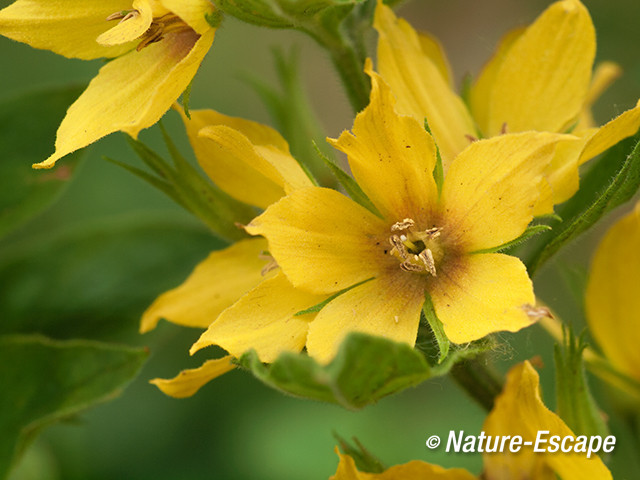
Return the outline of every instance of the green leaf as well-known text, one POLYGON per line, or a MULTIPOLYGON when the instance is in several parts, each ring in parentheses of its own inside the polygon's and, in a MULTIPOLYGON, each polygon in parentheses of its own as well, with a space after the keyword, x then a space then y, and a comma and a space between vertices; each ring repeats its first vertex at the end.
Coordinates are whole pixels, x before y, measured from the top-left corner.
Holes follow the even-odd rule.
POLYGON ((43 428, 53 423, 73 416, 94 405, 111 399, 119 395, 124 387, 138 372, 147 356, 145 349, 132 348, 82 340, 56 341, 37 335, 24 336, 0 336, 0 384, 3 390, 0 399, 0 478, 5 478, 27 446, 43 428))
POLYGON ((78 97, 83 88, 66 87, 41 91, 0 103, 0 193, 0 237, 17 228, 50 206, 58 199, 73 177, 82 156, 82 152, 77 152, 64 158, 57 166, 50 170, 33 170, 31 165, 42 161, 52 152, 55 139, 55 133, 70 104, 78 97))
POLYGON ((550 232, 539 236, 536 247, 525 262, 531 276, 547 261, 564 246, 568 244, 592 226, 611 210, 632 198, 640 186, 640 135, 619 143, 594 163, 581 180, 580 190, 568 201, 557 210, 564 221, 550 232), (633 148, 630 156, 625 154, 633 148))
POLYGON ((275 28, 296 28, 307 23, 309 19, 329 8, 351 6, 360 3, 365 0, 245 0, 241 1, 231 0, 214 0, 216 7, 223 12, 236 17, 243 21, 257 25, 275 28))
POLYGON ((338 404, 348 409, 356 410, 373 403, 386 396, 416 385, 430 378, 445 375, 455 363, 471 357, 486 349, 486 344, 481 342, 466 345, 452 351, 441 365, 431 367, 424 354, 404 343, 400 343, 381 337, 372 336, 361 333, 350 333, 342 343, 336 356, 328 365, 321 365, 308 355, 286 352, 282 354, 270 365, 262 364, 253 350, 246 353, 238 360, 239 364, 252 372, 257 378, 270 387, 295 396, 338 404))
POLYGON ((322 153, 316 145, 316 152, 330 169, 349 196, 353 200, 373 213, 377 216, 382 218, 382 216, 378 210, 358 184, 355 179, 345 172, 322 153))
POLYGON ((142 313, 159 294, 180 284, 198 262, 223 244, 198 224, 159 215, 142 218, 137 214, 116 217, 49 235, 46 239, 6 246, 0 250, 0 334, 13 333, 40 333, 59 339, 77 337, 120 340, 124 331, 137 336, 139 318, 142 313))
POLYGON ((555 345, 554 355, 556 370, 556 386, 557 412, 560 416, 576 435, 597 436, 606 437, 609 433, 608 429, 589 389, 586 377, 583 361, 583 352, 586 347, 583 334, 579 339, 574 336, 573 329, 569 327, 568 333, 565 329, 565 338, 563 346, 555 345))
POLYGON ((363 446, 361 442, 355 437, 352 438, 354 444, 353 445, 343 438, 334 432, 333 436, 334 436, 340 445, 340 449, 342 453, 350 456, 354 461, 359 471, 371 473, 382 473, 386 468, 384 464, 363 446))
POLYGON ((263 365, 253 350, 243 355, 239 360, 239 364, 248 369, 259 379, 266 384, 283 392, 296 396, 338 404, 353 410, 361 408, 397 391, 416 385, 432 376, 431 368, 422 355, 407 344, 397 343, 387 339, 358 333, 350 333, 342 344, 337 355, 330 364, 323 366, 307 355, 287 352, 282 354, 269 366, 263 365))

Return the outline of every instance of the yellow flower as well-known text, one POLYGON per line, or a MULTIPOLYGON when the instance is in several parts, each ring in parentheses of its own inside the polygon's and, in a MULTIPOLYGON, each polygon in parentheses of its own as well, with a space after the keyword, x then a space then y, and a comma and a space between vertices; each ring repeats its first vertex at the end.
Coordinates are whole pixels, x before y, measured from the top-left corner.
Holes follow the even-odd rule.
POLYGON ((373 82, 370 105, 356 117, 353 135, 345 131, 333 145, 347 154, 353 175, 383 217, 379 217, 335 190, 317 187, 299 188, 274 204, 245 228, 250 234, 266 236, 270 253, 283 271, 271 281, 269 291, 252 291, 215 321, 192 348, 192 352, 214 343, 228 349, 230 342, 238 352, 255 347, 262 360, 271 357, 265 347, 247 341, 257 319, 268 318, 275 306, 293 313, 315 304, 304 305, 303 293, 322 298, 363 282, 329 302, 313 320, 305 315, 289 318, 280 334, 295 338, 300 347, 306 342, 308 354, 321 361, 330 361, 347 332, 359 331, 414 344, 426 291, 451 341, 461 344, 500 330, 516 331, 531 324, 530 308, 534 301, 532 286, 523 264, 517 258, 501 254, 479 252, 501 245, 521 235, 532 218, 544 169, 551 159, 555 144, 565 136, 545 133, 523 133, 474 142, 451 162, 440 196, 432 173, 436 162, 436 146, 431 136, 412 117, 397 115, 391 90, 367 65, 373 82))
POLYGON ((391 9, 379 2, 375 16, 375 26, 379 33, 378 54, 378 70, 398 98, 398 112, 414 116, 420 122, 426 117, 442 154, 445 170, 456 155, 462 151, 475 136, 493 137, 506 131, 512 133, 526 131, 571 132, 580 137, 559 145, 555 157, 544 173, 550 185, 536 210, 536 214, 549 213, 554 205, 570 198, 578 189, 578 167, 626 137, 634 134, 640 126, 640 103, 600 128, 593 128, 589 109, 597 97, 620 72, 617 66, 609 62, 598 67, 592 79, 592 69, 596 45, 594 28, 588 12, 579 0, 563 0, 551 4, 529 28, 514 30, 505 36, 492 59, 488 62, 470 90, 469 108, 453 90, 445 56, 437 42, 429 36, 417 34, 405 20, 396 18, 391 9))
POLYGON ((640 383, 640 352, 637 347, 640 342, 640 297, 637 292, 640 281, 640 201, 633 211, 620 220, 609 230, 596 252, 592 262, 590 275, 586 292, 586 302, 587 318, 590 332, 601 348, 606 358, 621 372, 640 383))
POLYGON ((103 66, 84 92, 69 109, 58 130, 54 154, 41 163, 35 164, 34 168, 51 168, 59 158, 86 146, 115 131, 123 131, 135 138, 141 130, 155 124, 188 86, 213 41, 215 29, 210 26, 204 16, 214 13, 214 6, 207 0, 108 0, 97 2, 82 2, 75 0, 18 0, 0 12, 0 34, 40 49, 46 49, 68 57, 84 59, 106 58, 113 59, 103 66))
MULTIPOLYGON (((486 419, 482 430, 487 438, 485 446, 493 450, 497 437, 512 436, 521 436, 523 444, 519 452, 511 453, 506 447, 502 453, 484 453, 484 470, 481 478, 485 480, 517 480, 521 479, 552 480, 558 476, 564 480, 585 479, 593 479, 604 480, 612 478, 611 474, 598 456, 594 455, 588 458, 586 453, 578 452, 534 453, 533 448, 539 431, 547 431, 544 437, 548 443, 540 444, 540 448, 552 449, 549 439, 556 435, 561 438, 572 437, 577 440, 575 435, 558 416, 546 408, 540 397, 538 374, 527 361, 512 368, 508 375, 503 392, 496 400, 494 408, 486 419), (532 447, 524 446, 524 442, 531 442, 532 447)), ((329 480, 476 480, 475 476, 462 469, 447 469, 419 461, 413 461, 403 465, 394 466, 379 474, 363 473, 358 471, 351 456, 339 454, 340 462, 336 474, 329 480)))
MULTIPOLYGON (((151 381, 169 395, 177 397, 190 396, 208 381, 234 368, 230 360, 250 348, 256 348, 264 361, 272 361, 283 350, 300 351, 304 345, 307 321, 293 316, 296 312, 321 300, 317 295, 295 291, 282 275, 268 276, 268 271, 276 265, 265 260, 263 252, 267 250, 266 240, 259 238, 253 238, 240 241, 222 250, 212 252, 205 260, 198 265, 182 285, 161 295, 144 313, 141 323, 141 332, 152 330, 161 318, 183 326, 206 328, 215 320, 218 343, 232 355, 220 359, 210 360, 197 369, 185 370, 172 380, 158 379, 151 381), (260 317, 244 312, 244 295, 250 291, 265 297, 261 301, 265 311, 260 317), (289 296, 283 299, 277 295, 289 291, 289 296), (236 320, 242 329, 237 331, 236 320)), ((218 186, 236 199, 263 208, 298 188, 312 186, 311 181, 290 153, 286 142, 279 133, 269 127, 253 122, 223 115, 211 110, 191 110, 191 120, 186 117, 181 109, 177 110, 181 112, 190 141, 200 165, 218 186)))

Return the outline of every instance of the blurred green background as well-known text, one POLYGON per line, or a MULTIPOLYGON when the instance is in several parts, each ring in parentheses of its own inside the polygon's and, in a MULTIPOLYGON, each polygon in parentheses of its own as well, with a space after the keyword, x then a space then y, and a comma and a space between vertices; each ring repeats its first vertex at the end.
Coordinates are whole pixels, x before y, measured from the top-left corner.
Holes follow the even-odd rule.
MULTIPOLYGON (((120 134, 114 134, 91 147, 77 176, 62 197, 52 208, 0 242, 0 319, 21 318, 28 324, 36 324, 54 338, 99 338, 134 345, 147 345, 152 355, 139 376, 120 397, 64 424, 51 426, 36 442, 11 479, 265 479, 327 478, 336 468, 334 431, 344 437, 355 436, 388 465, 419 459, 447 466, 463 466, 478 474, 482 466, 479 455, 446 454, 442 448, 430 452, 423 443, 432 434, 446 435, 450 429, 479 433, 485 413, 447 379, 434 380, 355 413, 337 407, 286 397, 267 388, 244 372, 232 372, 208 385, 191 399, 177 400, 166 397, 147 381, 155 377, 173 377, 180 369, 197 366, 212 353, 206 350, 190 358, 186 351, 200 333, 162 322, 156 330, 141 337, 136 324, 145 307, 161 292, 180 283, 209 250, 221 246, 196 221, 161 194, 122 169, 102 160, 103 155, 136 164, 137 160, 120 134), (68 321, 62 329, 60 318, 68 321)), ((305 85, 328 136, 336 136, 353 123, 351 110, 326 54, 303 34, 255 27, 227 18, 217 33, 214 45, 193 84, 191 108, 214 108, 224 113, 270 123, 265 107, 243 77, 249 75, 275 83, 271 48, 299 46, 305 85)), ((476 73, 506 29, 529 22, 551 2, 413 0, 399 10, 414 26, 435 33, 445 46, 458 80, 467 72, 476 73)), ((640 93, 640 4, 636 0, 584 1, 592 14, 598 35, 598 59, 610 59, 622 64, 625 74, 597 103, 596 118, 602 122, 634 105, 640 93)), ((68 60, 0 37, 1 67, 0 90, 2 99, 50 86, 88 82, 102 63, 68 60)), ((519 360, 541 354, 545 365, 541 372, 547 406, 554 408, 551 341, 535 326, 516 335, 502 335, 505 347, 492 355, 502 370, 519 360)), ((536 291, 550 305, 581 323, 574 301, 553 267, 538 278, 536 291)), ((611 461, 615 478, 640 478, 636 455, 624 445, 625 423, 614 418, 613 428, 620 441, 611 461)), ((585 236, 575 249, 558 257, 553 265, 585 266, 602 229, 585 236)), ((163 121, 186 154, 192 157, 176 114, 171 111, 163 121)), ((163 152, 157 127, 142 133, 141 139, 163 152)), ((599 393, 598 398, 608 407, 612 399, 599 393)), ((39 142, 34 138, 24 138, 24 142, 39 142)), ((0 1, 2 8, 12 2, 0 1)))

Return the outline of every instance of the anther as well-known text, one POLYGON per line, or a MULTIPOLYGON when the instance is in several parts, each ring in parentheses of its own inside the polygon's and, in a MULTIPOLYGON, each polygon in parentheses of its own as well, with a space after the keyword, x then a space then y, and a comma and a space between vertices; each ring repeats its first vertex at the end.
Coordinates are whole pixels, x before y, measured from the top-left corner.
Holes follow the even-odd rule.
POLYGON ((125 10, 123 11, 115 12, 110 15, 106 17, 106 21, 119 20, 120 20, 119 24, 120 23, 125 21, 138 15, 140 13, 136 10, 125 10))
POLYGON ((394 231, 406 230, 411 228, 415 225, 415 221, 409 218, 406 218, 400 222, 396 222, 391 228, 392 233, 394 231))
POLYGON ((465 138, 471 142, 472 143, 478 141, 478 138, 474 136, 469 134, 465 134, 465 138))
POLYGON ((435 263, 432 252, 428 247, 427 249, 423 250, 419 255, 419 259, 423 262, 427 271, 433 276, 437 276, 436 268, 435 263))
POLYGON ((406 260, 409 258, 408 253, 406 247, 399 236, 393 234, 389 239, 390 244, 394 247, 391 253, 397 252, 400 257, 404 260, 406 260))
POLYGON ((419 272, 423 271, 423 267, 420 266, 410 262, 412 261, 410 260, 406 260, 400 264, 400 268, 404 271, 411 272, 419 272))
POLYGON ((501 127, 501 134, 506 134, 508 133, 508 129, 507 122, 504 122, 501 127))
POLYGON ((554 318, 550 310, 546 307, 536 307, 530 304, 526 304, 521 307, 529 317, 535 321, 541 317, 554 318))

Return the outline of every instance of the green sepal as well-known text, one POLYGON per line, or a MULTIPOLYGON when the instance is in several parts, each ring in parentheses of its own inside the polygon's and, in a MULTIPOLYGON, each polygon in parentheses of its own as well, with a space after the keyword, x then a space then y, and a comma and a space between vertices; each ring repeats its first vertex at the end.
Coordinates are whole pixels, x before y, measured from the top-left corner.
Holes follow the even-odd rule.
POLYGON ((115 398, 139 371, 149 353, 144 349, 127 347, 84 340, 56 341, 37 335, 0 336, 0 384, 2 388, 0 401, 0 478, 5 478, 27 447, 44 428, 58 421, 74 416, 92 406, 115 398))
POLYGON ((255 209, 233 198, 218 188, 200 174, 179 152, 165 130, 161 127, 165 142, 172 158, 173 164, 169 163, 140 141, 127 137, 132 148, 143 161, 158 176, 152 181, 149 175, 141 175, 140 170, 133 167, 126 167, 120 162, 112 162, 124 167, 163 192, 201 220, 217 235, 226 240, 238 240, 247 236, 237 225, 248 223, 255 215, 255 209))
POLYGON ((425 303, 423 304, 422 313, 433 334, 439 349, 438 364, 442 363, 448 355, 450 347, 450 342, 446 334, 442 323, 437 316, 430 296, 427 291, 425 293, 425 303))
MULTIPOLYGON (((441 154, 439 148, 437 144, 435 144, 436 147, 436 163, 433 172, 433 176, 436 183, 439 195, 441 194, 444 181, 444 172, 442 159, 441 154)), ((435 143, 435 138, 434 138, 430 127, 427 119, 425 116, 424 123, 424 127, 427 132, 431 135, 435 143)))
POLYGON ((349 175, 336 164, 326 157, 314 143, 317 153, 331 171, 350 198, 377 216, 383 218, 379 211, 371 201, 354 178, 349 175))
POLYGON ((569 200, 558 208, 558 214, 565 220, 550 232, 539 236, 536 243, 536 248, 527 256, 525 263, 531 276, 556 253, 592 226, 611 210, 632 198, 640 186, 640 136, 636 136, 623 141, 611 149, 592 165, 582 179, 580 190, 569 200), (630 156, 625 154, 633 148, 630 156))
POLYGON ((373 280, 373 277, 360 282, 359 282, 344 289, 330 296, 326 299, 311 307, 304 310, 299 311, 294 314, 294 316, 298 316, 313 313, 317 313, 321 311, 327 304, 339 296, 347 292, 352 289, 370 281, 373 280))
POLYGON ((0 102, 0 192, 0 237, 8 234, 51 206, 61 195, 73 179, 83 156, 83 151, 79 151, 65 157, 51 170, 33 170, 32 164, 40 162, 50 154, 54 144, 57 129, 68 107, 79 96, 83 89, 78 87, 65 87, 44 90, 0 102))
POLYGON ((352 444, 334 432, 333 435, 338 442, 342 453, 350 456, 354 461, 356 466, 360 472, 375 473, 383 473, 386 469, 385 465, 376 457, 364 447, 357 437, 352 437, 353 444, 352 444))
POLYGON ((565 328, 563 345, 555 344, 554 355, 556 371, 556 390, 557 412, 560 416, 576 435, 599 436, 603 438, 609 435, 609 431, 601 413, 588 387, 583 360, 583 354, 586 344, 583 335, 576 339, 572 327, 565 328))
POLYGON ((238 364, 251 371, 254 376, 270 387, 293 396, 337 404, 351 410, 356 410, 376 402, 386 396, 416 385, 431 378, 447 374, 455 363, 474 356, 488 349, 487 342, 476 342, 453 349, 442 364, 435 366, 431 365, 424 354, 406 344, 362 333, 350 333, 341 344, 335 358, 327 365, 320 364, 304 353, 300 354, 289 352, 282 353, 272 364, 266 365, 260 362, 258 355, 252 349, 237 360, 238 364))
POLYGON ((473 254, 494 253, 502 252, 502 253, 510 251, 522 244, 533 237, 545 232, 552 230, 551 226, 544 224, 540 224, 536 225, 532 225, 528 226, 524 233, 515 239, 498 246, 472 252, 473 254))

